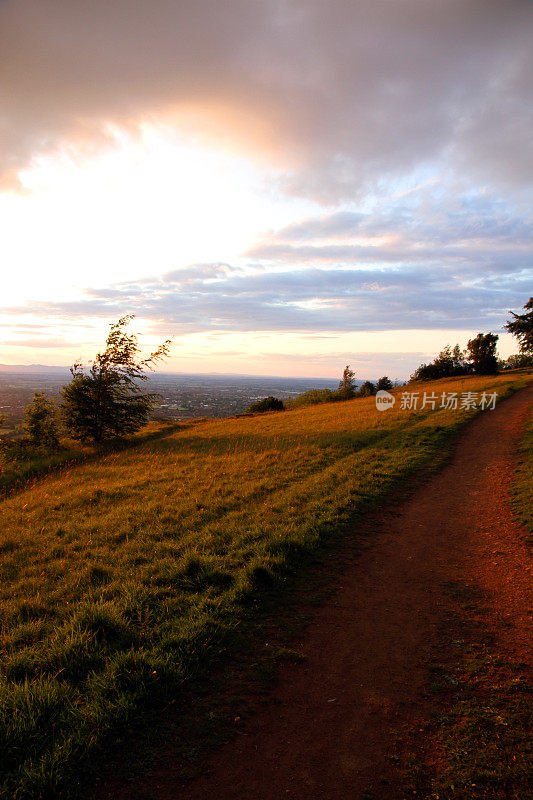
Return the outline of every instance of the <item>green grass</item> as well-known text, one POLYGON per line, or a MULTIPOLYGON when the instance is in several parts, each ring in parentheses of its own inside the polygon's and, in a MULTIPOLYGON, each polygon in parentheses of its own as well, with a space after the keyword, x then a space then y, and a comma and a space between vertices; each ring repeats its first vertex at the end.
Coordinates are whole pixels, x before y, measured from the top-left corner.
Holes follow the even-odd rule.
MULTIPOLYGON (((262 598, 326 540, 349 530, 349 524, 409 476, 441 465, 462 425, 473 412, 431 411, 377 411, 371 398, 254 417, 204 422, 170 435, 54 474, 2 502, 0 545, 0 650, 0 762, 3 766, 0 797, 76 797, 88 757, 117 738, 148 709, 173 697, 179 707, 181 692, 223 658, 244 621, 261 606, 262 598)), ((495 378, 462 378, 425 385, 419 391, 499 391, 500 397, 524 384, 525 376, 502 375, 495 378)))
POLYGON ((0 499, 28 485, 32 480, 52 472, 62 467, 69 467, 76 463, 84 460, 85 456, 83 449, 74 445, 61 447, 59 451, 53 453, 34 451, 30 454, 25 452, 25 458, 8 458, 5 452, 0 451, 0 499))
MULTIPOLYGON (((30 489, 34 487, 36 481, 59 470, 67 470, 78 464, 98 458, 102 455, 102 449, 99 453, 93 446, 82 444, 71 439, 63 439, 59 448, 54 451, 33 447, 17 447, 19 440, 9 439, 0 445, 0 500, 16 492, 26 488, 30 489)), ((174 430, 184 428, 184 423, 154 422, 145 426, 142 431, 128 438, 106 446, 108 451, 124 449, 166 435, 174 430)))

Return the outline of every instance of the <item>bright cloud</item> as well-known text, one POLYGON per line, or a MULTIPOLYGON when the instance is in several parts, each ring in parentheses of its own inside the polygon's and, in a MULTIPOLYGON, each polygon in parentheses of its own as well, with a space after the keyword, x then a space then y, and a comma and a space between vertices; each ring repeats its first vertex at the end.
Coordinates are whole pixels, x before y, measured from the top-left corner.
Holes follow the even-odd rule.
POLYGON ((90 354, 108 322, 130 311, 149 335, 176 333, 205 368, 233 369, 241 357, 264 373, 295 368, 291 357, 297 353, 308 375, 326 369, 326 360, 379 349, 396 364, 398 340, 418 359, 421 340, 434 346, 487 329, 500 330, 509 308, 519 309, 532 293, 531 176, 533 164, 531 91, 533 8, 529 0, 277 0, 267 3, 254 0, 149 0, 88 3, 83 0, 21 0, 0 3, 0 140, 0 261, 5 271, 0 318, 0 363, 32 359, 34 346, 47 364, 90 354))

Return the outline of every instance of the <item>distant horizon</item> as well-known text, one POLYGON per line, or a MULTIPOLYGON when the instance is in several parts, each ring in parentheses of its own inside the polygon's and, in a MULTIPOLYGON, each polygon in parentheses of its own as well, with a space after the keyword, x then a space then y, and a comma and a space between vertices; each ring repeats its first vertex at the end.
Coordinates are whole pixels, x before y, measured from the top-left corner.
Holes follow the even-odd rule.
MULTIPOLYGON (((219 377, 260 379, 302 381, 323 381, 336 382, 340 381, 341 373, 338 378, 325 376, 309 375, 301 376, 248 373, 216 372, 195 372, 173 371, 155 370, 146 372, 147 378, 160 376, 209 377, 219 377)), ((40 370, 51 372, 70 372, 70 366, 34 364, 24 365, 20 364, 16 365, 0 364, 0 372, 9 373, 10 370, 18 370, 28 372, 32 370, 36 373, 40 370)), ((356 373, 356 382, 372 380, 363 376, 358 377, 356 373)), ((404 380, 404 377, 393 377, 389 376, 390 379, 395 381, 404 380)))

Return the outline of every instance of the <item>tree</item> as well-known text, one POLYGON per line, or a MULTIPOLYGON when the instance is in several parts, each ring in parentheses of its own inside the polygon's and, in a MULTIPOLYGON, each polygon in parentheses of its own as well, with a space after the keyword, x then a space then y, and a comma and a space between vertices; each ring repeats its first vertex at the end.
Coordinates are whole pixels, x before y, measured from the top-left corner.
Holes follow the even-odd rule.
POLYGON ((446 377, 451 377, 461 375, 470 371, 467 362, 465 353, 461 349, 457 343, 452 349, 448 344, 443 348, 433 361, 428 364, 422 364, 411 377, 411 380, 434 380, 446 377))
POLYGON ((519 343, 519 348, 521 353, 533 353, 533 296, 529 300, 523 307, 527 313, 519 315, 511 311, 509 313, 513 316, 514 320, 508 321, 504 327, 508 331, 518 339, 519 343))
POLYGON ((533 353, 530 354, 526 353, 522 353, 518 354, 514 354, 508 357, 507 360, 502 361, 500 364, 502 370, 525 369, 533 368, 533 353))
POLYGON ((277 411, 284 410, 285 407, 283 401, 272 396, 268 396, 268 397, 258 400, 251 404, 246 411, 246 413, 253 413, 271 411, 277 411))
POLYGON ((338 394, 341 399, 348 399, 354 397, 356 389, 355 380, 355 373, 351 370, 349 364, 344 369, 342 378, 339 384, 338 394))
POLYGON ((378 390, 382 390, 389 391, 393 388, 393 384, 391 380, 387 376, 383 376, 378 380, 376 388, 378 390))
POLYGON ((111 326, 104 353, 98 353, 90 367, 85 369, 79 361, 71 367, 72 380, 62 391, 63 400, 62 409, 65 424, 72 437, 84 441, 91 441, 98 445, 104 441, 133 433, 138 430, 148 421, 149 415, 157 398, 157 394, 142 392, 138 382, 147 380, 145 371, 168 355, 171 340, 167 340, 147 358, 141 359, 136 335, 128 333, 125 329, 135 315, 127 315, 111 326))
POLYGON ((361 397, 366 397, 370 396, 375 395, 376 391, 376 385, 370 381, 365 381, 361 386, 357 394, 361 397))
POLYGON ((499 336, 491 333, 484 334, 479 332, 476 337, 468 342, 467 347, 468 358, 475 374, 496 374, 498 371, 498 363, 496 353, 496 346, 499 336))
POLYGON ((32 402, 27 406, 22 427, 27 436, 30 443, 34 446, 52 450, 59 447, 59 443, 57 409, 55 403, 42 392, 35 392, 32 402))
POLYGON ((454 376, 465 374, 469 371, 466 354, 465 351, 461 350, 460 346, 456 343, 451 352, 451 360, 452 372, 454 376))

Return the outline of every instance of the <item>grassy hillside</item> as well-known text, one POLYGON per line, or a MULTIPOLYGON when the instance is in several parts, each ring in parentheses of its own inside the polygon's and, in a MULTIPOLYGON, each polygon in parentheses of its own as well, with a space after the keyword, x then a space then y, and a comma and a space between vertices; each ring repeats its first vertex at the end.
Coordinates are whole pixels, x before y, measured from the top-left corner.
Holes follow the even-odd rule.
MULTIPOLYGON (((413 472, 438 466, 447 455, 453 436, 473 411, 401 410, 375 411, 374 397, 247 418, 211 421, 46 478, 0 505, 0 597, 2 666, 0 677, 0 761, 4 769, 1 797, 58 797, 59 787, 67 784, 75 797, 75 779, 84 758, 141 712, 143 703, 156 703, 210 665, 244 615, 252 613, 265 588, 274 585, 305 552, 318 548, 322 538, 341 533, 371 504, 383 499, 393 486, 413 472)), ((454 379, 415 387, 420 392, 498 391, 500 396, 524 384, 528 376, 508 374, 496 377, 454 379)))

